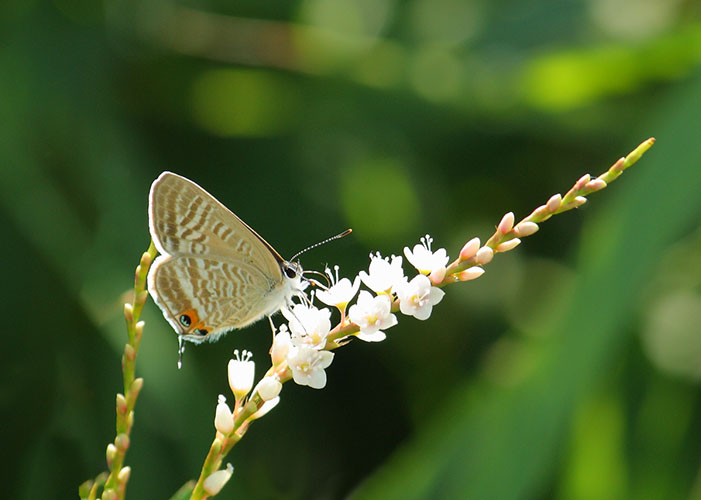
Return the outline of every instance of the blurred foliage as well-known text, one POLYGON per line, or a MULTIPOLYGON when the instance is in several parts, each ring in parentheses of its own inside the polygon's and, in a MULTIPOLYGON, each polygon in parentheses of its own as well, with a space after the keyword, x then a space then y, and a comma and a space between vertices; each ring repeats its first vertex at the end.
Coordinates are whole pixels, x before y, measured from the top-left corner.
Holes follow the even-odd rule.
MULTIPOLYGON (((114 432, 114 394, 120 385, 119 356, 126 337, 121 312, 140 255, 148 246, 146 204, 150 182, 165 168, 197 181, 260 232, 285 256, 352 225, 354 235, 303 256, 305 269, 338 263, 348 276, 368 266, 368 252, 398 253, 428 231, 453 256, 472 235, 487 238, 505 211, 523 216, 587 172, 597 175, 651 134, 659 142, 633 169, 582 209, 553 218, 515 251, 496 258, 481 279, 452 289, 427 323, 404 318, 381 345, 353 343, 337 353, 325 391, 286 385, 279 408, 258 423, 229 457, 237 472, 219 498, 283 499, 500 498, 701 498, 701 232, 701 140, 701 8, 693 0, 586 0, 577 2, 454 0, 305 0, 293 2, 8 0, 0 4, 0 180, 6 285, 3 297, 9 351, 1 363, 5 498, 75 498, 78 484, 104 470, 104 451, 114 432)), ((130 498, 167 498, 198 472, 212 436, 216 395, 227 391, 224 367, 234 348, 252 349, 262 370, 269 343, 269 327, 263 323, 186 352, 183 370, 176 370, 176 337, 151 303, 137 371, 145 379, 127 462, 133 469, 128 491, 130 498)))

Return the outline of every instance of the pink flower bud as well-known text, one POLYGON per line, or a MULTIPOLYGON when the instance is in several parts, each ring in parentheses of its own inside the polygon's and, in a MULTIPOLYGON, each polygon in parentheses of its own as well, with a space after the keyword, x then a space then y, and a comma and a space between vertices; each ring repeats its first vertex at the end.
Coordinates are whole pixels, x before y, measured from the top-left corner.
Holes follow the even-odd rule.
POLYGON ((459 258, 461 262, 469 259, 475 256, 480 247, 481 242, 479 238, 475 237, 468 241, 463 247, 460 252, 459 258))
POLYGON ((621 174, 624 169, 625 165, 625 157, 620 157, 614 164, 610 169, 612 171, 617 174, 621 174))
POLYGON ((497 228, 500 233, 504 235, 510 232, 513 227, 514 221, 514 216, 513 212, 508 212, 510 213, 505 214, 501 220, 497 228))
POLYGON ((581 206, 587 202, 587 198, 582 196, 577 196, 574 201, 575 208, 581 206))
POLYGON ((506 252, 513 249, 521 243, 521 239, 515 238, 514 239, 504 242, 497 246, 495 250, 498 252, 506 252))
POLYGON ((605 188, 607 185, 605 181, 601 179, 594 179, 587 183, 585 187, 588 190, 593 192, 598 191, 605 188))
POLYGON ((434 285, 436 285, 440 284, 444 280, 446 273, 446 267, 442 267, 435 270, 430 273, 429 278, 434 285))
POLYGON ((533 234, 539 230, 539 226, 534 222, 526 221, 527 222, 522 222, 517 225, 514 229, 514 233, 519 237, 524 237, 529 236, 533 234))
POLYGON ((562 198, 560 194, 554 194, 548 201, 546 205, 548 212, 552 213, 559 209, 562 201, 562 198))
POLYGON ((585 174, 576 182, 574 186, 574 190, 577 191, 581 190, 591 179, 591 177, 589 174, 585 174))
POLYGON ((474 266, 465 270, 458 274, 459 281, 469 281, 477 278, 481 276, 485 272, 484 269, 478 266, 474 266))

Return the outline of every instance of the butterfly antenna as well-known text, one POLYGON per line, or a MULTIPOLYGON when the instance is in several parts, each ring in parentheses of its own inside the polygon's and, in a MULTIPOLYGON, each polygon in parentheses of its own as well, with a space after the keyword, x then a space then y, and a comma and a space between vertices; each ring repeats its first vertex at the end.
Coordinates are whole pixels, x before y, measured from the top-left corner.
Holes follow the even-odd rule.
POLYGON ((302 254, 310 250, 330 242, 334 240, 339 239, 346 236, 352 232, 352 229, 349 228, 341 233, 314 244, 302 250, 289 259, 291 263, 298 257, 302 254))

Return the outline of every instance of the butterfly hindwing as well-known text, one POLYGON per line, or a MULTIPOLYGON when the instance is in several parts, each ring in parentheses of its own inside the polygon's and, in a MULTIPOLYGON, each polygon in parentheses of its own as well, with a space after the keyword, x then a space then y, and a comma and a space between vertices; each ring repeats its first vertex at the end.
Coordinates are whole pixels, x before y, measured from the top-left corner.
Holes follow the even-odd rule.
POLYGON ((179 334, 195 342, 217 337, 222 333, 235 328, 241 328, 255 321, 267 312, 269 298, 274 292, 277 283, 271 281, 256 268, 242 262, 233 262, 196 256, 160 256, 155 261, 149 275, 149 289, 157 303, 163 311, 166 318, 179 334))

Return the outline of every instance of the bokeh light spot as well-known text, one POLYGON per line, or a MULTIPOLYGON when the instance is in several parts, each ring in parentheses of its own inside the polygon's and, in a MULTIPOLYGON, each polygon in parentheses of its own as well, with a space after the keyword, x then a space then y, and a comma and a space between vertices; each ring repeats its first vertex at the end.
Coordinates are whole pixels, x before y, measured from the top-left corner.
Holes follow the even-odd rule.
POLYGON ((379 243, 392 243, 408 235, 417 224, 420 212, 417 194, 408 179, 407 173, 400 163, 394 159, 375 160, 350 165, 346 170, 342 180, 341 196, 343 209, 356 237, 368 244, 377 247, 379 243))
POLYGON ((289 126, 298 106, 297 98, 290 88, 281 80, 266 72, 236 69, 218 69, 203 73, 193 84, 191 98, 193 119, 199 126, 216 135, 223 136, 264 136, 278 134, 289 126))

